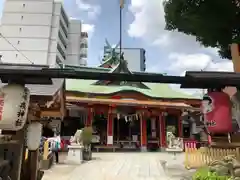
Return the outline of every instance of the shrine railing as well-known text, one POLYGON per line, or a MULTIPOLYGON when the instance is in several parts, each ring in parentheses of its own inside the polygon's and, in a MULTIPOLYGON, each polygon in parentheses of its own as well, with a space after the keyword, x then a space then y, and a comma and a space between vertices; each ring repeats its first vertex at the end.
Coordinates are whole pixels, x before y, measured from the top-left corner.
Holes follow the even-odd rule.
POLYGON ((237 157, 237 159, 240 159, 240 148, 229 149, 215 148, 211 148, 203 147, 199 149, 195 148, 197 147, 189 148, 187 147, 185 150, 185 167, 188 169, 193 169, 202 167, 209 164, 210 163, 215 160, 220 160, 229 155, 233 155, 237 157))
POLYGON ((196 148, 197 142, 198 141, 192 140, 184 140, 184 149, 192 148, 196 148))

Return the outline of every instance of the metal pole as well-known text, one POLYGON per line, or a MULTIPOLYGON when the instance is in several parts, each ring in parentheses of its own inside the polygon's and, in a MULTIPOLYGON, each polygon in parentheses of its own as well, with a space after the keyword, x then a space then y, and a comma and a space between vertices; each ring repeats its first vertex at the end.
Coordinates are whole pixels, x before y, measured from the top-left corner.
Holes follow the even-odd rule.
MULTIPOLYGON (((205 94, 205 92, 203 88, 202 91, 202 98, 205 94)), ((205 71, 206 66, 204 69, 205 71)), ((203 71, 203 69, 200 70, 203 71)))
POLYGON ((119 13, 120 17, 120 43, 119 41, 120 49, 120 59, 122 56, 122 8, 123 8, 121 4, 120 6, 120 15, 119 13))

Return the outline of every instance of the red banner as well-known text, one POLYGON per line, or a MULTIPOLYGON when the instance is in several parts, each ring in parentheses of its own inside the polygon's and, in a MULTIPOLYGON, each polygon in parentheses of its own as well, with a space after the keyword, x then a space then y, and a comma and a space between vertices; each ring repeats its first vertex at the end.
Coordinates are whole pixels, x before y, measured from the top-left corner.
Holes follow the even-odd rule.
POLYGON ((202 102, 202 111, 204 115, 204 118, 206 122, 208 129, 210 133, 224 133, 231 132, 232 130, 232 122, 231 103, 230 98, 226 93, 222 92, 210 92, 204 96, 202 102))

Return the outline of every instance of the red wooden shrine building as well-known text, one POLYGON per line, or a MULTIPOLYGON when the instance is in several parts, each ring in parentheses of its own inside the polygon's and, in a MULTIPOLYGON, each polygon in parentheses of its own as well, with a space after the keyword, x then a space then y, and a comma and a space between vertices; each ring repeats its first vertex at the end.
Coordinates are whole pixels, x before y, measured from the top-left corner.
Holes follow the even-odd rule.
MULTIPOLYGON (((70 105, 76 106, 87 114, 85 122, 85 126, 90 126, 97 127, 100 137, 101 144, 110 146, 114 145, 119 146, 127 145, 132 147, 132 144, 136 144, 134 146, 145 150, 150 142, 157 144, 159 148, 166 148, 166 129, 170 126, 175 127, 175 135, 182 138, 183 134, 182 114, 183 110, 198 111, 201 103, 200 99, 174 90, 167 84, 135 82, 100 81, 88 80, 80 80, 66 79, 66 102, 70 105)), ((99 68, 80 67, 81 70, 113 73, 116 72, 134 73, 129 71, 124 63, 119 63, 112 68, 97 67, 99 68)), ((74 68, 79 70, 79 67, 67 66, 70 68, 74 68)))

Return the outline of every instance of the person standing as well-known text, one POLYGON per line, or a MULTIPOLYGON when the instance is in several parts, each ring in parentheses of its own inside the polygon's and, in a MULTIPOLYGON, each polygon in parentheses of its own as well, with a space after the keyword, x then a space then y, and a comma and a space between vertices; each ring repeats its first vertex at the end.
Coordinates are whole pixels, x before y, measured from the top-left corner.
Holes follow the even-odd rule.
POLYGON ((60 143, 61 143, 61 139, 59 133, 55 133, 50 126, 49 123, 43 128, 43 132, 42 135, 47 138, 48 142, 49 140, 51 144, 51 149, 55 156, 56 163, 59 163, 59 150, 61 146, 60 143))

